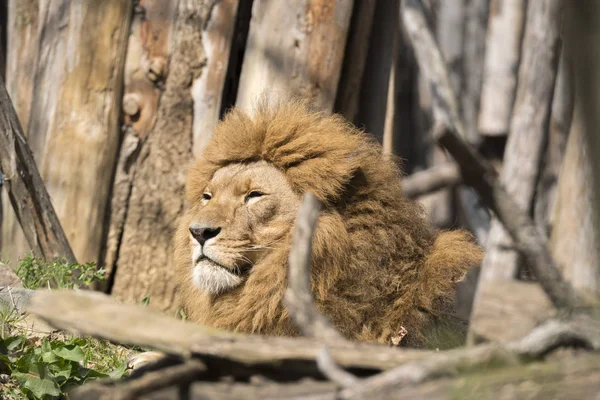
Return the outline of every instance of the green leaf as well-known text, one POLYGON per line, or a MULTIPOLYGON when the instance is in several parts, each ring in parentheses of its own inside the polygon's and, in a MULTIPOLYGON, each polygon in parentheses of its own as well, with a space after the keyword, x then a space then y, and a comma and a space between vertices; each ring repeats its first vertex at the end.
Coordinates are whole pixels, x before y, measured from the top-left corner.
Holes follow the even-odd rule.
POLYGON ((108 373, 108 376, 113 379, 120 379, 125 373, 127 369, 127 362, 122 362, 121 365, 108 373))
POLYGON ((41 359, 46 363, 56 363, 54 362, 58 361, 59 357, 51 350, 52 351, 46 351, 41 354, 41 359))
POLYGON ((58 385, 49 374, 45 365, 41 363, 31 364, 31 370, 27 373, 17 372, 13 372, 12 375, 20 384, 24 388, 30 391, 36 398, 42 398, 45 396, 59 396, 61 393, 58 385))
POLYGON ((72 361, 79 363, 85 361, 85 354, 83 350, 79 347, 74 345, 70 345, 62 347, 53 350, 54 354, 64 359, 72 361))
POLYGON ((22 336, 12 336, 4 339, 0 339, 0 353, 4 354, 8 354, 8 352, 17 351, 24 343, 26 339, 22 336))

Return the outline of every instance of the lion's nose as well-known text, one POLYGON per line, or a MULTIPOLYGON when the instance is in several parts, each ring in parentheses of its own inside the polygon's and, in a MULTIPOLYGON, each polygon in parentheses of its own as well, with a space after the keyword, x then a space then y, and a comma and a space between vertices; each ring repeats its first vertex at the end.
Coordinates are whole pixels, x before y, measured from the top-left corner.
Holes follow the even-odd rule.
POLYGON ((199 224, 193 224, 189 226, 189 230, 193 237, 198 241, 200 245, 204 245, 206 241, 217 236, 221 230, 220 226, 216 228, 206 226, 199 224))

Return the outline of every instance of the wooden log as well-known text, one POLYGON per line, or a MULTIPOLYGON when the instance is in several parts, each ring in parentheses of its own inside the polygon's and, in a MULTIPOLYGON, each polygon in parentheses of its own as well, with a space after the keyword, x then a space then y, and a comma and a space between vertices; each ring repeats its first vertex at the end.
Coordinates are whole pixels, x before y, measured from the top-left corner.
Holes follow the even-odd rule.
POLYGON ((170 35, 174 17, 177 11, 176 3, 147 0, 140 3, 133 17, 128 42, 124 76, 125 87, 122 101, 124 134, 122 139, 113 182, 110 208, 108 212, 108 231, 100 264, 105 268, 109 277, 106 289, 110 291, 113 284, 131 196, 134 179, 137 168, 140 151, 154 127, 162 89, 156 83, 164 82, 169 54, 170 35), (159 65, 163 68, 162 72, 158 71, 159 65), (151 63, 155 64, 151 73, 151 63))
MULTIPOLYGON (((163 35, 171 29, 169 44, 170 53, 167 58, 169 62, 158 82, 162 90, 156 112, 150 116, 154 121, 152 127, 136 152, 135 173, 131 182, 131 192, 125 206, 126 214, 118 247, 112 292, 117 298, 127 302, 137 302, 150 295, 150 306, 158 309, 175 311, 179 306, 179 301, 173 267, 172 234, 176 227, 184 205, 184 183, 187 166, 193 160, 194 120, 208 119, 204 124, 214 124, 218 115, 205 107, 211 94, 200 89, 212 90, 212 84, 222 87, 223 83, 213 82, 208 86, 203 86, 202 80, 205 73, 214 73, 205 68, 218 68, 218 59, 209 62, 208 56, 221 57, 216 48, 206 53, 204 46, 226 45, 222 42, 211 42, 218 27, 231 30, 235 23, 235 15, 231 8, 233 3, 226 2, 181 1, 169 20, 157 13, 155 19, 163 35), (204 105, 196 109, 196 101, 201 101, 204 105), (209 113, 195 115, 195 110, 209 113)), ((156 2, 156 7, 174 7, 174 3, 156 2)), ((225 79, 225 73, 217 73, 218 79, 225 79)), ((164 47, 158 47, 156 51, 164 53, 164 47)), ((201 132, 208 137, 211 132, 201 132)))
MULTIPOLYGON (((433 93, 433 111, 438 117, 434 137, 455 159, 460 167, 464 183, 476 189, 484 202, 498 217, 519 244, 519 248, 554 305, 558 308, 575 308, 583 303, 583 299, 576 294, 572 286, 562 278, 546 246, 545 239, 541 237, 530 217, 523 211, 497 178, 494 168, 485 160, 464 139, 462 124, 460 118, 456 117, 456 102, 449 83, 445 66, 425 20, 422 3, 417 0, 405 0, 402 5, 401 13, 416 52, 420 67, 433 93)), ((542 20, 556 14, 545 9, 538 16, 542 20)), ((552 42, 545 36, 534 36, 552 42)), ((523 96, 524 103, 532 96, 523 96)), ((547 64, 541 62, 539 66, 551 67, 547 64)), ((550 11, 556 11, 555 7, 549 7, 550 11)))
POLYGON ((536 198, 534 208, 534 217, 539 227, 545 235, 550 236, 554 222, 554 212, 557 196, 559 175, 562 167, 573 116, 574 104, 574 84, 572 62, 568 60, 563 47, 553 98, 548 141, 542 163, 542 167, 536 190, 536 198))
MULTIPOLYGON (((454 378, 439 379, 416 386, 409 386, 371 395, 367 398, 377 400, 452 399, 495 400, 499 398, 516 399, 595 399, 600 387, 600 356, 596 354, 582 354, 567 352, 544 363, 540 362, 525 366, 515 366, 461 374, 454 378)), ((265 399, 318 400, 333 400, 340 399, 339 389, 332 382, 323 382, 307 379, 299 382, 277 383, 257 377, 249 382, 196 382, 191 386, 190 400, 261 400, 265 399)), ((173 388, 147 395, 146 399, 175 400, 180 399, 177 389, 173 388)), ((102 392, 86 392, 86 397, 81 396, 74 399, 101 400, 101 394, 110 394, 110 387, 105 386, 102 392)))
POLYGON ((509 129, 511 116, 514 102, 517 84, 517 74, 521 52, 521 42, 526 12, 526 0, 490 0, 487 40, 484 65, 484 70, 479 119, 479 131, 484 135, 506 135, 509 129))
POLYGON ((497 281, 492 285, 485 285, 480 288, 478 302, 471 315, 470 338, 471 343, 475 344, 485 341, 506 341, 515 340, 522 337, 540 323, 550 318, 555 313, 552 305, 541 287, 535 283, 529 283, 511 280, 497 281))
POLYGON ((452 88, 457 97, 461 98, 463 82, 466 77, 463 73, 462 59, 466 43, 464 40, 464 33, 466 26, 466 0, 456 0, 451 2, 445 1, 440 2, 436 17, 436 39, 447 66, 452 88))
POLYGON ((373 24, 370 39, 364 73, 360 90, 360 98, 354 123, 359 126, 364 126, 366 130, 376 138, 380 144, 384 145, 384 131, 386 120, 386 115, 390 115, 389 104, 390 96, 395 96, 395 88, 390 86, 390 81, 402 42, 399 37, 398 14, 399 0, 384 0, 376 2, 373 19, 377 22, 373 24))
POLYGON ((241 108, 250 111, 257 98, 265 92, 269 97, 294 95, 312 99, 317 108, 327 111, 332 111, 336 95, 353 4, 353 0, 328 0, 307 2, 300 0, 282 2, 278 1, 256 0, 253 4, 252 15, 236 103, 241 108))
POLYGON ((574 286, 582 290, 597 294, 600 290, 600 249, 598 245, 600 236, 600 213, 598 209, 598 191, 600 164, 598 157, 600 153, 600 141, 597 136, 600 120, 597 110, 600 100, 596 82, 600 79, 600 52, 594 47, 589 47, 597 38, 596 27, 600 20, 600 4, 593 1, 583 1, 576 5, 565 1, 565 46, 566 58, 572 61, 574 85, 575 108, 562 168, 559 179, 553 230, 551 236, 551 248, 565 276, 572 280, 574 286))
MULTIPOLYGON (((517 202, 520 209, 528 213, 532 211, 537 180, 540 172, 540 161, 547 141, 550 115, 555 82, 558 67, 560 23, 562 12, 562 0, 557 0, 529 2, 527 22, 523 47, 523 59, 520 65, 519 76, 519 83, 501 175, 501 180, 508 192, 517 202)), ((511 279, 516 276, 519 260, 519 253, 513 249, 510 235, 498 220, 493 220, 486 249, 486 255, 483 263, 480 284, 500 279, 511 279)))
MULTIPOLYGON (((39 53, 39 39, 41 30, 40 13, 43 6, 39 0, 9 0, 8 5, 8 17, 7 32, 10 39, 10 44, 6 49, 6 86, 22 126, 24 134, 27 138, 35 75, 39 53)), ((3 216, 2 233, 2 256, 13 265, 28 251, 29 247, 15 213, 9 205, 10 201, 6 192, 2 191, 3 216)))
POLYGON ((193 139, 193 155, 197 157, 209 141, 222 112, 222 99, 226 75, 228 69, 231 49, 239 0, 226 0, 217 2, 211 10, 211 15, 208 17, 202 40, 207 62, 202 74, 194 82, 192 89, 192 95, 194 102, 193 139))
POLYGON ((465 12, 465 24, 463 40, 464 42, 462 58, 462 71, 464 75, 461 97, 461 111, 465 124, 465 134, 469 143, 476 145, 481 141, 478 128, 478 117, 479 113, 482 88, 484 62, 486 50, 486 38, 488 22, 489 6, 490 0, 467 0, 465 12))
POLYGON ((19 121, 3 82, 0 79, 0 167, 11 203, 26 238, 35 255, 48 259, 64 257, 71 262, 75 262, 75 257, 55 212, 53 206, 32 154, 24 135, 19 121))
POLYGON ((346 47, 335 104, 334 111, 341 114, 347 119, 352 122, 356 122, 356 117, 358 113, 361 89, 361 85, 363 81, 363 75, 366 68, 375 9, 377 2, 373 1, 359 1, 354 3, 354 8, 351 19, 346 47))
MULTIPOLYGON (((206 378, 218 381, 219 377, 230 376, 234 381, 247 382, 252 376, 261 375, 274 382, 289 382, 309 378, 322 378, 315 361, 320 345, 315 339, 254 336, 221 332, 191 323, 179 321, 141 306, 120 304, 110 297, 96 292, 60 291, 40 291, 33 296, 27 309, 55 327, 104 338, 118 342, 135 344, 162 350, 170 354, 185 358, 191 357, 200 361, 206 366, 206 378)), ((357 374, 371 377, 360 380, 341 391, 337 391, 337 398, 378 398, 385 393, 395 393, 437 378, 452 377, 467 378, 473 373, 481 377, 482 368, 492 363, 503 371, 519 368, 521 372, 531 367, 513 367, 523 361, 538 359, 562 344, 578 343, 596 350, 600 348, 600 322, 592 317, 578 314, 565 321, 553 320, 540 325, 523 338, 503 345, 487 344, 465 349, 457 349, 441 352, 431 351, 401 350, 380 345, 360 343, 333 343, 329 344, 331 355, 343 368, 350 368, 357 374), (374 372, 386 370, 374 376, 374 372)), ((124 387, 142 387, 132 383, 125 383, 124 387)))
POLYGON ((62 1, 40 2, 39 39, 39 57, 35 74, 29 123, 28 142, 33 152, 49 192, 52 196, 60 220, 78 258, 83 261, 97 261, 102 246, 105 214, 120 137, 119 119, 122 84, 122 71, 133 2, 112 0, 104 2, 62 1))
MULTIPOLYGON (((184 358, 201 355, 217 359, 217 367, 233 363, 275 369, 271 374, 283 376, 321 376, 315 360, 323 342, 316 339, 300 337, 294 338, 236 334, 217 330, 189 322, 184 322, 142 306, 118 303, 114 298, 97 292, 85 291, 40 291, 35 293, 27 308, 28 312, 38 316, 56 328, 108 339, 119 343, 134 344, 162 351, 168 354, 184 358), (289 365, 288 371, 281 365, 289 365)), ((349 368, 354 367, 368 371, 389 369, 408 361, 418 360, 435 353, 431 351, 400 349, 377 344, 353 343, 349 346, 344 342, 328 344, 331 355, 341 366, 349 368)), ((247 372, 237 370, 244 377, 247 372)))

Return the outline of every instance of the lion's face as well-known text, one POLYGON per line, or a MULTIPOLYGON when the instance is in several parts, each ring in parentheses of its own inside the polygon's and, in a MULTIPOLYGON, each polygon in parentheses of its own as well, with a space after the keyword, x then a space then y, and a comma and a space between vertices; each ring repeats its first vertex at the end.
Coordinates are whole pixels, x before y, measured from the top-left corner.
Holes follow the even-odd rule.
POLYGON ((206 293, 215 294, 225 292, 244 284, 253 267, 268 255, 288 234, 293 223, 300 201, 299 197, 292 189, 283 173, 265 161, 246 164, 232 164, 218 170, 203 191, 201 197, 193 200, 186 221, 182 226, 189 241, 190 273, 195 286, 206 293))

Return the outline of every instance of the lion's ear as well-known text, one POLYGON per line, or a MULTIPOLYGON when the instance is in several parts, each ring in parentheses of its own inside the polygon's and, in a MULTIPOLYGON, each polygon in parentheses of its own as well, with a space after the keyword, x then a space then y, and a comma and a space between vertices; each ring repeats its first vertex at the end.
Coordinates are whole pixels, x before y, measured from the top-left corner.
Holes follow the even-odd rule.
POLYGON ((360 157, 331 151, 326 151, 319 155, 308 159, 288 169, 286 173, 292 185, 300 192, 310 191, 316 195, 319 200, 326 204, 330 204, 339 201, 347 190, 349 185, 360 170, 360 157))

